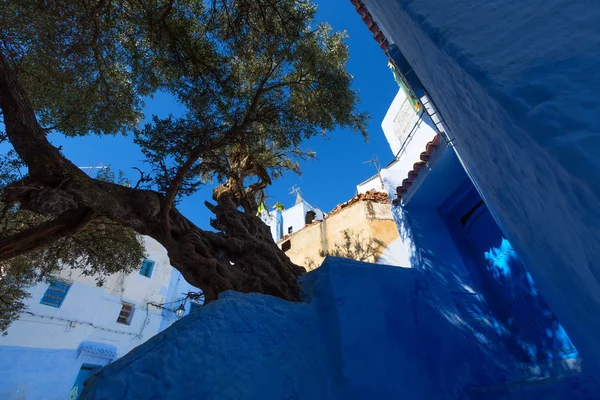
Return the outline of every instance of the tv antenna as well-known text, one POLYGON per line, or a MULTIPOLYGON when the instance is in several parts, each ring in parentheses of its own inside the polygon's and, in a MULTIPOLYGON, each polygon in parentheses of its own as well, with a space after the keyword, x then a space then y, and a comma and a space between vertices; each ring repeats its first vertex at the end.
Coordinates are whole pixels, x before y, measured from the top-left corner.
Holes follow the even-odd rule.
POLYGON ((295 185, 291 187, 290 190, 289 194, 293 195, 294 193, 296 196, 296 200, 295 204, 298 204, 302 202, 303 200, 301 193, 301 189, 296 185, 295 185))
POLYGON ((377 154, 375 154, 373 158, 373 159, 363 162, 363 164, 373 164, 375 167, 377 171, 377 175, 380 181, 381 187, 383 191, 385 189, 384 184, 381 175, 381 165, 377 154))

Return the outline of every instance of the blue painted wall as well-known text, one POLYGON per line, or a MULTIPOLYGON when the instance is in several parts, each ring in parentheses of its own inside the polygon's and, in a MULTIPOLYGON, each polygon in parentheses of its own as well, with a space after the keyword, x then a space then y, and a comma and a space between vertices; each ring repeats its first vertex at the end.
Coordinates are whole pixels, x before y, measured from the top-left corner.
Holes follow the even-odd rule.
POLYGON ((444 311, 448 317, 457 321, 466 329, 477 344, 494 352, 498 358, 508 357, 517 362, 505 339, 503 329, 496 321, 479 286, 478 282, 471 273, 473 269, 472 260, 463 249, 456 246, 453 233, 435 207, 412 207, 405 209, 393 207, 396 220, 400 225, 404 240, 411 252, 411 267, 426 272, 427 280, 441 289, 435 294, 444 305, 444 311))
MULTIPOLYGON (((460 322, 479 345, 495 353, 497 357, 510 359, 521 373, 516 375, 507 383, 493 389, 494 397, 516 392, 516 396, 547 390, 523 384, 534 377, 548 379, 542 386, 555 385, 554 380, 581 370, 581 360, 577 358, 577 352, 551 310, 540 295, 531 277, 527 274, 514 251, 487 210, 486 206, 465 173, 452 149, 440 148, 426 170, 421 173, 416 184, 411 190, 408 205, 392 208, 403 241, 410 251, 410 267, 427 272, 427 280, 443 289, 435 294, 444 305, 444 314, 460 322)), ((490 396, 490 389, 473 388, 473 396, 490 396)), ((578 375, 577 381, 589 380, 586 372, 578 375)))
POLYGON ((0 346, 0 398, 4 400, 62 400, 67 399, 82 364, 87 363, 99 365, 106 365, 109 360, 100 357, 80 356, 76 350, 47 349, 7 346, 0 346))
POLYGON ((466 0, 364 0, 371 13, 400 49, 437 105, 456 141, 456 150, 491 212, 588 364, 600 381, 600 221, 600 103, 597 95, 600 91, 600 24, 600 5, 597 1, 539 0, 507 1, 495 0, 475 2, 466 0))
MULTIPOLYGON (((97 373, 88 381, 82 398, 98 400, 162 398, 245 399, 435 399, 467 399, 485 392, 501 393, 502 389, 523 379, 524 371, 515 359, 495 345, 482 342, 457 314, 450 294, 429 271, 368 264, 329 256, 320 268, 307 274, 302 281, 306 302, 292 303, 265 295, 228 292, 196 313, 185 317, 151 340, 97 373)), ((586 378, 570 370, 569 380, 550 378, 542 386, 553 386, 552 394, 545 399, 561 399, 577 395, 594 397, 598 393, 595 386, 576 388, 586 378)), ((539 369, 527 377, 545 377, 546 372, 539 369)), ((529 393, 522 392, 516 399, 528 399, 529 393)))
POLYGON ((452 234, 454 242, 465 260, 478 292, 484 297, 495 319, 504 329, 502 337, 517 359, 526 362, 536 363, 544 360, 577 357, 577 351, 565 332, 511 245, 492 218, 486 206, 473 186, 468 182, 456 191, 438 211, 444 212, 444 219, 452 234))

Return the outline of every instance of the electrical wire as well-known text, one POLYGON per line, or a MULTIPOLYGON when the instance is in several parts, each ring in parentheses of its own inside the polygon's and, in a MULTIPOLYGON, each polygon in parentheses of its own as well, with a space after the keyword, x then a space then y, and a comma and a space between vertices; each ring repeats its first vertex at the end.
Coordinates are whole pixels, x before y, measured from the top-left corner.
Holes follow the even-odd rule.
MULTIPOLYGON (((102 330, 110 332, 119 334, 136 336, 136 334, 128 332, 115 330, 102 327, 96 325, 90 322, 85 321, 81 321, 73 319, 69 319, 38 314, 28 311, 24 311, 24 313, 30 315, 42 318, 47 318, 51 320, 56 320, 63 321, 71 323, 75 322, 84 325, 88 325, 96 329, 102 330)), ((28 322, 35 322, 33 321, 25 321, 28 322)))
MULTIPOLYGON (((151 302, 147 302, 146 307, 146 316, 143 322, 139 333, 134 333, 110 329, 99 326, 90 322, 45 315, 34 313, 29 311, 25 311, 22 313, 26 314, 44 319, 55 320, 67 322, 70 324, 74 322, 84 325, 87 325, 97 329, 113 333, 133 336, 140 339, 142 338, 142 334, 147 325, 150 316, 149 309, 149 305, 168 311, 174 312, 176 311, 163 306, 184 301, 184 305, 189 298, 200 298, 205 296, 200 292, 187 292, 184 296, 173 301, 160 304, 158 304, 151 302)), ((36 322, 34 321, 23 321, 26 322, 36 322)))

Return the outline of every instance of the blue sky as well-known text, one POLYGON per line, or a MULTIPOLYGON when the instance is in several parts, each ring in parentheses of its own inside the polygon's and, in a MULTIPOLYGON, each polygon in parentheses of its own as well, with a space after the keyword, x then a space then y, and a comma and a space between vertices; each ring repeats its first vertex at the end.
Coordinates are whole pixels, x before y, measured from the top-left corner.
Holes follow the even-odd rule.
MULTIPOLYGON (((356 185, 377 172, 373 165, 363 163, 377 155, 385 166, 393 156, 381 129, 381 122, 398 89, 392 75, 387 66, 387 58, 375 41, 349 0, 338 1, 320 0, 318 21, 328 21, 335 30, 346 30, 349 34, 350 57, 348 69, 355 76, 354 87, 360 90, 361 109, 371 113, 370 135, 369 142, 365 143, 364 139, 348 131, 332 131, 327 139, 315 138, 305 142, 304 147, 317 152, 317 159, 306 162, 302 167, 303 173, 301 177, 291 174, 275 182, 268 190, 270 206, 279 201, 287 207, 293 205, 295 197, 289 194, 290 188, 297 184, 307 202, 328 212, 338 204, 351 198, 356 193, 356 185)), ((93 136, 82 138, 67 139, 58 135, 52 135, 51 140, 56 145, 62 145, 64 154, 79 166, 110 165, 115 170, 122 170, 134 180, 137 175, 131 168, 135 166, 143 167, 143 155, 130 136, 100 137, 93 136)), ((212 188, 208 187, 183 200, 177 208, 201 228, 209 228, 209 220, 212 215, 205 207, 203 201, 211 199, 212 188)), ((176 113, 178 106, 167 97, 159 95, 147 103, 146 115, 176 113)))

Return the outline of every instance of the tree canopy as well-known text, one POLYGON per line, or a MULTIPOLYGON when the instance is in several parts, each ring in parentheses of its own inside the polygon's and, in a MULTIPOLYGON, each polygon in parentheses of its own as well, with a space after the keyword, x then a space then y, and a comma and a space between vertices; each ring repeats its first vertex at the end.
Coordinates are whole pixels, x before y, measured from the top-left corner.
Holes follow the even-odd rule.
POLYGON ((303 270, 291 263, 272 241, 269 231, 255 215, 266 186, 287 171, 299 172, 299 161, 313 156, 301 148, 302 141, 341 127, 366 136, 367 115, 358 110, 358 96, 346 67, 348 52, 344 32, 334 32, 328 25, 315 23, 316 6, 308 0, 101 0, 91 1, 43 0, 0 1, 0 108, 6 131, 0 139, 9 141, 13 149, 0 160, 2 219, 0 238, 0 262, 3 269, 0 296, 6 302, 21 301, 18 295, 6 298, 8 276, 15 276, 15 282, 32 282, 67 263, 95 274, 113 273, 120 268, 110 260, 121 259, 124 270, 134 268, 144 254, 135 235, 149 235, 166 247, 172 265, 212 300, 223 290, 256 291, 292 300, 300 299, 297 277, 303 270), (135 184, 87 176, 47 140, 51 131, 69 136, 133 134, 145 157, 142 178, 135 184), (219 183, 208 206, 216 214, 211 224, 218 232, 202 231, 176 210, 177 201, 213 179, 219 183), (181 116, 156 117, 142 126, 143 99, 160 92, 168 93, 186 110, 181 116), (36 256, 48 260, 48 267, 35 263, 36 256), (22 166, 27 173, 24 177, 14 173, 22 166))

